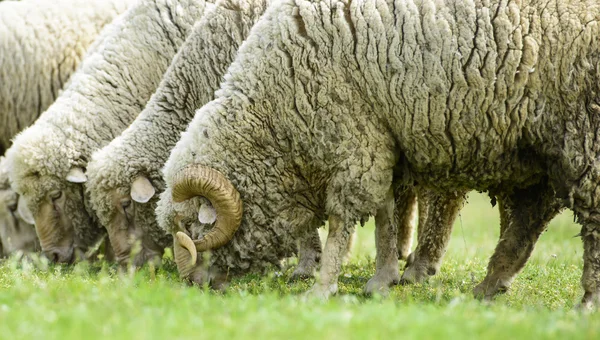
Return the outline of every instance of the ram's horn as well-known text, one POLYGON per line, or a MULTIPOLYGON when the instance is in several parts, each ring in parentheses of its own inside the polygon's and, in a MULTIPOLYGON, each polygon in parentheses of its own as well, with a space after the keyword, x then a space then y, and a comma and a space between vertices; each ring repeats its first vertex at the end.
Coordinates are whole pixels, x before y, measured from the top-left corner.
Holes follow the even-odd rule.
POLYGON ((214 226, 202 239, 193 241, 198 252, 200 252, 218 248, 228 243, 231 239, 241 224, 242 214, 242 204, 239 193, 229 181, 218 171, 211 168, 199 165, 192 165, 180 171, 175 176, 172 193, 173 202, 180 202, 198 196, 204 197, 210 201, 217 213, 217 219, 214 226))
POLYGON ((175 236, 174 247, 174 258, 178 268, 178 270, 182 278, 188 278, 194 269, 197 261, 197 251, 195 246, 193 242, 190 237, 186 234, 182 232, 177 232, 175 236))

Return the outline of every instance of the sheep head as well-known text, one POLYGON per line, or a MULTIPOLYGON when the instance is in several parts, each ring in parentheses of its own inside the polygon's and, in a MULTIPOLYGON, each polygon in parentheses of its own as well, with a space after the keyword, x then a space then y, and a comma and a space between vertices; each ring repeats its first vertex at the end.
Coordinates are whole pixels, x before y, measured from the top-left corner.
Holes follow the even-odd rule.
POLYGON ((181 276, 197 282, 194 276, 197 267, 197 253, 219 248, 226 244, 230 241, 241 224, 242 216, 242 204, 239 193, 229 181, 219 171, 200 165, 193 165, 182 170, 175 176, 172 191, 172 198, 174 202, 181 202, 199 196, 203 197, 210 202, 201 206, 198 212, 198 222, 205 224, 214 222, 214 226, 211 230, 198 240, 193 240, 186 234, 180 231, 174 234, 174 255, 181 276))
POLYGON ((143 210, 148 206, 151 199, 155 194, 156 190, 148 178, 140 175, 132 181, 131 188, 125 188, 119 187, 111 190, 110 220, 105 225, 118 262, 122 265, 127 265, 130 259, 133 255, 133 266, 142 266, 146 261, 154 260, 159 257, 162 250, 149 236, 145 235, 143 229, 138 225, 143 216, 138 216, 138 214, 145 215, 151 215, 154 219, 153 209, 147 211, 143 210), (139 252, 135 251, 132 255, 133 245, 139 243, 142 247, 139 252))
MULTIPOLYGON (((75 259, 76 239, 72 218, 73 214, 87 214, 83 205, 83 189, 81 184, 86 182, 87 178, 82 168, 73 166, 62 180, 43 178, 32 178, 31 181, 37 181, 46 183, 42 192, 37 192, 36 197, 24 195, 21 196, 18 206, 18 211, 23 218, 30 223, 35 223, 36 232, 39 238, 43 253, 53 262, 70 263, 75 259)), ((81 249, 81 254, 85 250, 81 249)))

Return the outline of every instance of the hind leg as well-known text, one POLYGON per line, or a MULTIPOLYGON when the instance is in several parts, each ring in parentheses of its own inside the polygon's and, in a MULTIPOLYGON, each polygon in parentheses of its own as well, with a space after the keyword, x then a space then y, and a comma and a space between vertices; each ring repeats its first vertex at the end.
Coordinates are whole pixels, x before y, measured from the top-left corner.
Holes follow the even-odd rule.
POLYGON ((501 218, 501 233, 499 241, 489 263, 485 279, 472 290, 477 298, 492 299, 496 294, 507 291, 516 276, 526 264, 540 235, 547 227, 549 222, 560 211, 560 205, 554 197, 554 193, 545 181, 524 189, 515 189, 512 193, 499 195, 499 207, 501 218))
POLYGON ((376 258, 376 273, 368 282, 365 288, 365 293, 370 294, 375 293, 386 294, 390 287, 398 283, 399 279, 398 261, 396 245, 396 223, 394 223, 394 196, 391 190, 385 202, 376 214, 375 221, 375 236, 377 253, 376 258))
POLYGON ((582 238, 584 246, 584 255, 583 253, 584 264, 583 273, 581 281, 584 291, 584 295, 580 307, 591 309, 600 306, 600 225, 596 223, 586 223, 582 229, 582 238))
MULTIPOLYGON (((320 238, 316 226, 303 230, 298 243, 298 264, 291 277, 291 280, 305 279, 313 277, 318 267, 321 257, 322 250, 320 238)), ((319 220, 318 225, 322 224, 319 220)))
POLYGON ((399 186, 395 191, 395 202, 394 219, 397 224, 397 247, 398 259, 406 260, 410 254, 412 243, 413 232, 415 228, 414 219, 416 212, 417 197, 415 188, 411 187, 399 186))
POLYGON ((465 198, 466 192, 447 193, 443 194, 428 190, 422 189, 419 192, 419 210, 420 216, 422 211, 425 216, 419 218, 419 231, 418 244, 415 252, 410 255, 404 272, 401 279, 402 284, 421 282, 426 280, 438 272, 450 238, 454 221, 464 202, 465 198))

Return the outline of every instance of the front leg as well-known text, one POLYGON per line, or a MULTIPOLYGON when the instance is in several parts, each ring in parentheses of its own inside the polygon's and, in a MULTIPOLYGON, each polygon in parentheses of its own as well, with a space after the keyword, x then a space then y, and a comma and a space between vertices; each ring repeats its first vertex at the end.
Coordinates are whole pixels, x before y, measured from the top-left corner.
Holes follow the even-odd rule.
POLYGON ((343 260, 351 234, 354 232, 354 223, 351 221, 345 221, 338 216, 332 215, 329 218, 329 230, 323 254, 321 267, 320 276, 316 283, 311 290, 309 294, 322 299, 326 299, 337 292, 338 286, 337 282, 343 260))
POLYGON ((385 295, 388 293, 390 287, 397 284, 400 278, 398 267, 398 261, 397 240, 395 236, 397 232, 394 213, 394 197, 392 192, 390 191, 383 205, 377 212, 375 218, 375 237, 377 253, 376 258, 376 273, 368 282, 365 288, 365 293, 370 294, 377 293, 385 295))

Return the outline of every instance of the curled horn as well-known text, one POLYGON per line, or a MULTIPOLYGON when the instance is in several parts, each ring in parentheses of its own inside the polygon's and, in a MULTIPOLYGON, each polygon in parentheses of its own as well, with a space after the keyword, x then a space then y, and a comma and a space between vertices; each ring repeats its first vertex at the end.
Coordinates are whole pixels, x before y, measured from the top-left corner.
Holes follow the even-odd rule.
POLYGON ((191 239, 188 235, 180 231, 175 234, 174 253, 175 261, 177 265, 180 275, 184 278, 188 278, 193 271, 197 261, 197 253, 195 245, 191 239))
POLYGON ((208 199, 217 212, 217 219, 213 228, 202 239, 193 241, 198 252, 206 251, 220 247, 228 243, 231 239, 241 224, 242 214, 242 204, 239 193, 229 181, 217 170, 207 167, 199 165, 192 165, 182 170, 175 175, 172 193, 173 202, 181 202, 196 196, 202 196, 208 199))

